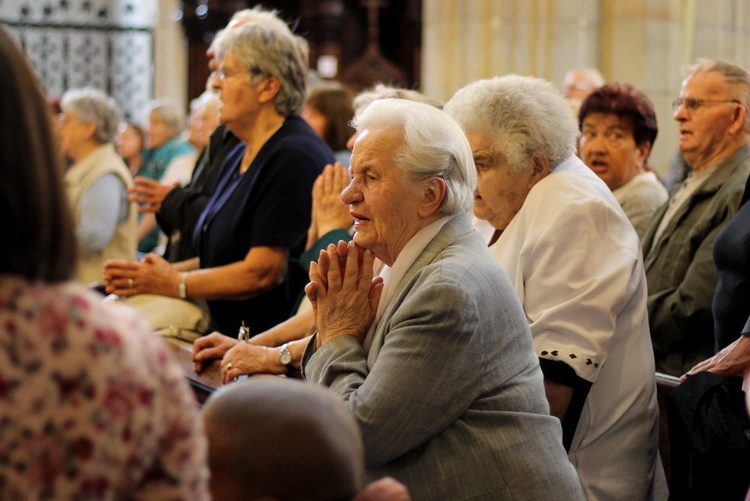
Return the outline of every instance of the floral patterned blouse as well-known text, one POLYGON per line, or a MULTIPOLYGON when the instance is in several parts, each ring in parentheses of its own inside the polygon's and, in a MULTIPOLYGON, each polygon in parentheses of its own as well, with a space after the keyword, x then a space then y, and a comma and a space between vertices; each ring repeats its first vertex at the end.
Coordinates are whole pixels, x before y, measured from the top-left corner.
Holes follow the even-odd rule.
POLYGON ((163 343, 138 316, 122 305, 102 302, 99 297, 74 283, 49 284, 29 282, 16 277, 0 276, 0 499, 140 499, 181 500, 208 499, 207 446, 198 407, 180 369, 163 343))

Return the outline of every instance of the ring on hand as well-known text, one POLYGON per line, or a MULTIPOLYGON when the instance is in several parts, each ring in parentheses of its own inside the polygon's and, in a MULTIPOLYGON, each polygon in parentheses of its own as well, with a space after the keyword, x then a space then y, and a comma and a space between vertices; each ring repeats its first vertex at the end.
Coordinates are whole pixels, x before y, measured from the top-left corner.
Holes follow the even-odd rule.
POLYGON ((129 288, 133 289, 134 283, 133 279, 132 277, 128 279, 129 288))
POLYGON ((231 370, 233 366, 231 362, 226 364, 226 368, 227 370, 231 370))

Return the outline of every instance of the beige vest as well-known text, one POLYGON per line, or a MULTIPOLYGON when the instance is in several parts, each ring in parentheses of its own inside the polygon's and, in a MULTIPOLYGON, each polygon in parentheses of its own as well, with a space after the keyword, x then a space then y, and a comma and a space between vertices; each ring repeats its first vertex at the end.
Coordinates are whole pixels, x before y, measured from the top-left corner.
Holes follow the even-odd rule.
MULTIPOLYGON (((127 187, 133 186, 132 177, 124 162, 117 154, 112 143, 106 143, 98 148, 82 160, 72 165, 65 175, 68 196, 73 210, 75 221, 80 221, 81 216, 80 209, 81 199, 84 193, 92 183, 106 174, 113 173, 117 175, 127 187)), ((80 248, 76 277, 85 284, 93 282, 102 283, 104 261, 111 259, 134 260, 136 255, 137 209, 135 204, 131 202, 127 220, 118 225, 109 244, 99 252, 92 252, 80 248)))

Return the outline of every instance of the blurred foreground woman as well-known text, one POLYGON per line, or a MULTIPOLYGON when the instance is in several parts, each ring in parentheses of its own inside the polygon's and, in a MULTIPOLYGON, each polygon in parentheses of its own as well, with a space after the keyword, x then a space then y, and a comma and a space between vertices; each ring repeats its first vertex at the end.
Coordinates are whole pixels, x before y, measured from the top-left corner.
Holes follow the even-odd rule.
POLYGON ((0 439, 0 499, 207 499, 206 444, 196 405, 178 367, 159 338, 150 335, 144 322, 123 307, 101 303, 98 297, 72 280, 77 258, 73 221, 63 188, 61 158, 54 142, 47 106, 27 60, 7 34, 0 29, 0 179, 0 206, 5 244, 0 247, 0 439))

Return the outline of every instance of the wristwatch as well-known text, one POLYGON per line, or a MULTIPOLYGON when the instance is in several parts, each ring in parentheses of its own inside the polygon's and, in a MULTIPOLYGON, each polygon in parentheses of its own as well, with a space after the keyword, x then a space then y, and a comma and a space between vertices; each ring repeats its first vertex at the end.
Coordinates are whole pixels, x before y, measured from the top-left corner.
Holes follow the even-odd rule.
POLYGON ((296 371, 296 369, 292 363, 292 355, 288 349, 289 343, 284 343, 280 348, 279 356, 279 360, 282 365, 290 372, 296 371))

